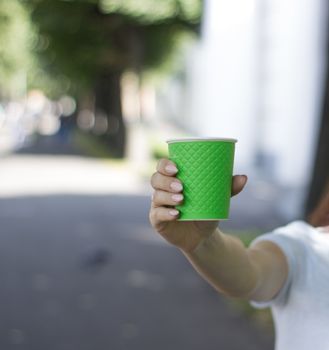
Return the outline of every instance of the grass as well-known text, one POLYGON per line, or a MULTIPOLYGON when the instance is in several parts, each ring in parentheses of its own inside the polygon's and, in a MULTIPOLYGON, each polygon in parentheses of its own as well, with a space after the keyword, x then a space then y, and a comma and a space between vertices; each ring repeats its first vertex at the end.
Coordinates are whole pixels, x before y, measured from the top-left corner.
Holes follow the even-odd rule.
POLYGON ((229 298, 227 302, 232 309, 236 310, 240 313, 243 314, 252 322, 269 333, 274 333, 274 326, 270 309, 266 308, 267 309, 256 309, 250 305, 248 301, 237 299, 229 298))

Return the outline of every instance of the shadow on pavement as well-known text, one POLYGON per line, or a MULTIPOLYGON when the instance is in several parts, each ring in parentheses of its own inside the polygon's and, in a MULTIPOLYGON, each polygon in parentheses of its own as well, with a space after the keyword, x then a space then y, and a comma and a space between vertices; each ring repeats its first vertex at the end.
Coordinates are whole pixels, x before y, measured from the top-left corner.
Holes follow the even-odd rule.
POLYGON ((33 155, 84 155, 82 151, 73 143, 71 138, 64 139, 57 135, 45 136, 35 136, 25 144, 14 152, 17 154, 24 155, 24 154, 33 155))

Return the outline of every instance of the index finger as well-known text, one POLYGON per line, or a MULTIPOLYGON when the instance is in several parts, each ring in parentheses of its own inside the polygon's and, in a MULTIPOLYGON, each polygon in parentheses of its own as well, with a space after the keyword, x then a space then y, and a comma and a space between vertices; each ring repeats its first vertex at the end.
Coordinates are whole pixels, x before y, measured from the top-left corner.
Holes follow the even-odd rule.
POLYGON ((175 163, 168 159, 164 158, 160 159, 157 165, 156 170, 160 173, 167 176, 172 176, 178 172, 178 169, 175 163))

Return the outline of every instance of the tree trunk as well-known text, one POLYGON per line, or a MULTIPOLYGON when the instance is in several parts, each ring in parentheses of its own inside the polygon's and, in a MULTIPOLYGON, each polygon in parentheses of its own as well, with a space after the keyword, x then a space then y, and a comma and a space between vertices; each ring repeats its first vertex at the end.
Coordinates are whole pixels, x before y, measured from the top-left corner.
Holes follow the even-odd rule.
POLYGON ((123 158, 126 154, 126 130, 122 115, 121 102, 121 89, 120 84, 121 72, 112 72, 108 73, 105 73, 100 76, 97 82, 95 92, 95 107, 96 125, 95 131, 106 144, 109 148, 110 154, 115 158, 123 158), (106 118, 107 122, 103 128, 103 129, 97 127, 97 121, 102 119, 100 118, 106 118))
POLYGON ((325 97, 324 101, 322 118, 320 127, 319 132, 318 143, 313 170, 312 180, 310 184, 308 196, 305 205, 305 209, 304 216, 307 217, 314 209, 320 200, 324 195, 324 193, 329 181, 329 67, 328 65, 326 76, 326 80, 325 97))

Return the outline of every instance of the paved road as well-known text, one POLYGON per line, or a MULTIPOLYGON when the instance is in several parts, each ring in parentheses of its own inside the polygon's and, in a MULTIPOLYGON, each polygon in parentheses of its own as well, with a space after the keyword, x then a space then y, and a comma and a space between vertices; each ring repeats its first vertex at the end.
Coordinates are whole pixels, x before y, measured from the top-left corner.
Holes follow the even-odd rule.
POLYGON ((71 349, 83 350, 128 349, 210 349, 243 350, 272 349, 271 341, 239 315, 228 309, 222 298, 200 279, 181 255, 155 235, 146 222, 148 198, 136 196, 55 196, 12 198, 0 201, 1 223, 0 247, 1 255, 0 274, 2 278, 0 297, 4 303, 1 308, 0 349, 16 349, 19 344, 22 349, 40 350, 71 349))
POLYGON ((0 187, 0 298, 2 302, 0 316, 0 348, 6 350, 16 349, 37 350, 118 350, 125 349, 151 350, 214 349, 233 350, 273 350, 273 341, 271 336, 256 328, 234 310, 229 308, 225 300, 220 296, 197 275, 182 255, 154 233, 148 223, 149 195, 140 187, 142 194, 121 192, 125 187, 124 182, 118 182, 120 171, 102 163, 78 157, 51 156, 47 157, 17 155, 2 160, 0 170, 4 174, 0 187), (86 192, 79 183, 91 184, 97 173, 99 182, 114 182, 113 186, 104 187, 105 196, 100 194, 99 186, 86 192), (65 176, 72 184, 74 192, 59 179, 65 176), (56 173, 48 170, 55 168, 64 170, 56 173), (56 186, 56 191, 52 190, 52 183, 56 186))

